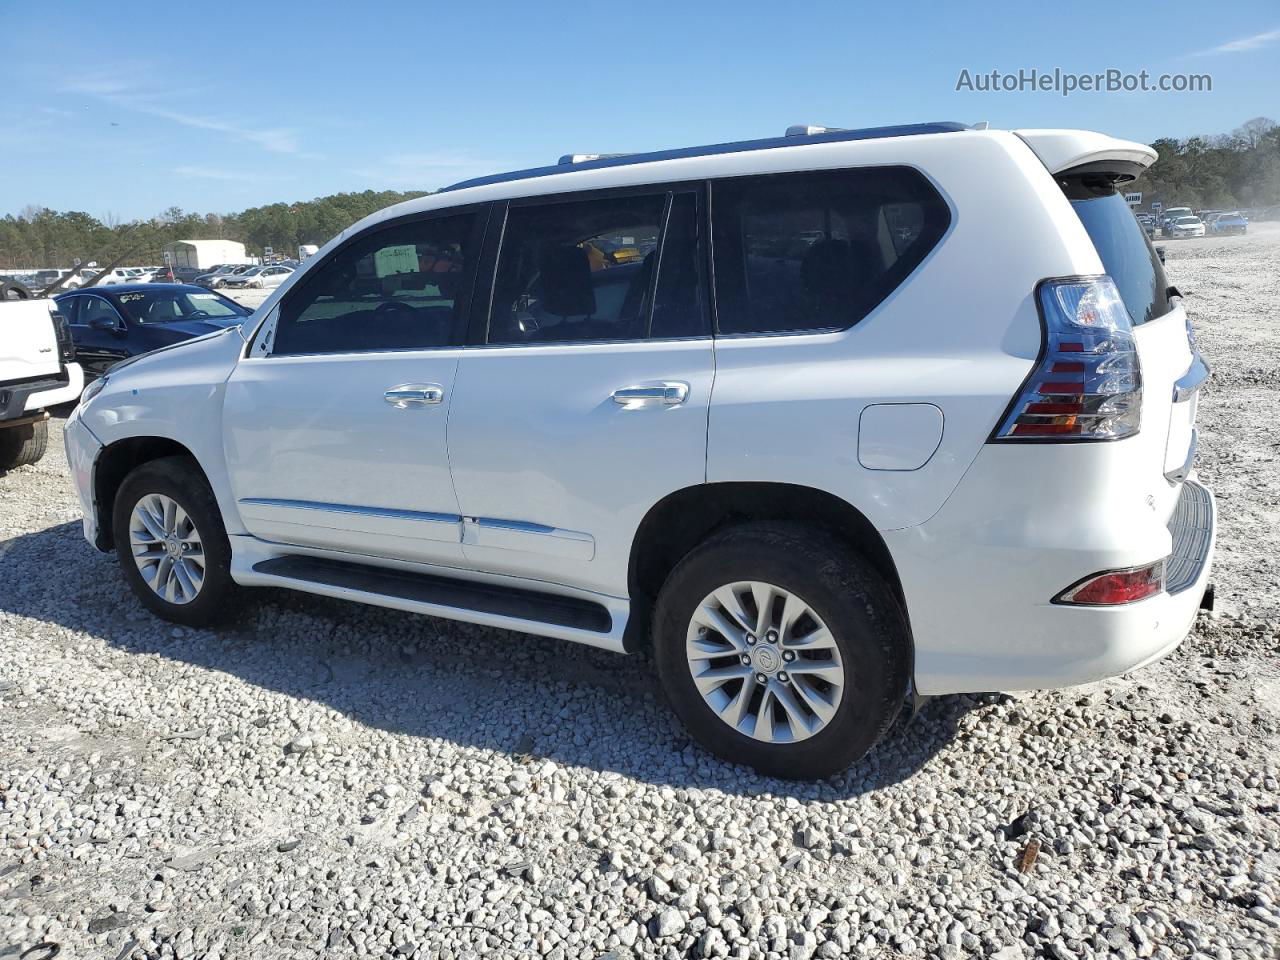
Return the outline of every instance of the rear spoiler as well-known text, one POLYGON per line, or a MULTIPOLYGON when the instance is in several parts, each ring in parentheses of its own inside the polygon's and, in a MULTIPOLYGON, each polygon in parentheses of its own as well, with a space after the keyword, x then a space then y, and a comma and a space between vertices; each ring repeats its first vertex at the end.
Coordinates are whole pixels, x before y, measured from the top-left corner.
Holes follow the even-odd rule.
POLYGON ((1056 176, 1094 173, 1108 176, 1119 183, 1135 179, 1158 158, 1157 152, 1149 146, 1137 142, 1122 140, 1091 131, 1073 130, 1013 130, 1016 136, 1023 140, 1044 164, 1049 171, 1056 176))

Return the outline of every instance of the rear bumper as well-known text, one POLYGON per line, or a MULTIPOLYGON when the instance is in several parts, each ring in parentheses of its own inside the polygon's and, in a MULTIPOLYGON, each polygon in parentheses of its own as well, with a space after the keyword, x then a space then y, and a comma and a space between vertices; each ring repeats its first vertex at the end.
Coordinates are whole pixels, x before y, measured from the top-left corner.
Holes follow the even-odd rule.
POLYGON ((23 418, 49 407, 77 399, 84 387, 83 373, 78 363, 67 363, 57 375, 16 384, 0 385, 0 422, 23 418))
POLYGON ((903 577, 916 645, 916 689, 924 695, 1061 688, 1119 675, 1163 657, 1180 643, 1192 625, 1209 582, 1216 531, 1216 505, 1210 490, 1191 480, 1184 482, 1171 518, 1158 539, 1148 533, 1121 561, 1111 560, 1082 542, 1035 543, 1034 531, 1021 549, 1006 543, 976 543, 959 550, 938 552, 938 542, 928 543, 928 526, 899 533, 916 538, 901 551, 889 540, 903 577), (1067 568, 1085 574, 1155 560, 1167 555, 1167 590, 1146 600, 1110 608, 1052 604, 1050 584, 1068 584, 1067 568), (912 592, 937 598, 935 602, 912 602, 912 592))

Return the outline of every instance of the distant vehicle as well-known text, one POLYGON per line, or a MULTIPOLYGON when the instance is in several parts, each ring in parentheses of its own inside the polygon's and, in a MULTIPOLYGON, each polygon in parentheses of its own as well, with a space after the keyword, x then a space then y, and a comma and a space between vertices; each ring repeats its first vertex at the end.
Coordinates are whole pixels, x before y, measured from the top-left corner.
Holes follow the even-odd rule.
POLYGON ((245 273, 254 268, 252 264, 222 264, 211 271, 202 273, 190 282, 213 289, 223 286, 228 279, 245 273))
POLYGON ((1215 236, 1224 235, 1240 235, 1246 233, 1249 221, 1241 212, 1227 212, 1215 215, 1208 227, 1209 232, 1215 236))
POLYGON ((1162 213, 1160 223, 1161 230, 1165 232, 1171 223, 1180 217, 1193 216, 1193 212, 1191 208, 1187 207, 1175 207, 1166 209, 1162 213))
POLYGON ((82 367, 89 378, 101 377, 114 364, 127 358, 241 323, 252 312, 221 295, 192 285, 139 283, 69 292, 55 297, 59 313, 65 317, 82 367))
POLYGON ((298 259, 301 261, 317 253, 319 248, 316 244, 300 244, 298 250, 298 259))
POLYGON ((1199 218, 1193 215, 1179 217, 1168 224, 1165 230, 1167 236, 1173 238, 1180 238, 1203 237, 1205 233, 1205 226, 1199 218))
POLYGON ((150 283, 190 283, 205 271, 192 267, 173 267, 167 268, 163 267, 152 276, 150 283))
POLYGON ((230 288, 273 288, 284 282, 293 271, 292 267, 273 265, 253 268, 243 273, 229 277, 221 285, 230 288))

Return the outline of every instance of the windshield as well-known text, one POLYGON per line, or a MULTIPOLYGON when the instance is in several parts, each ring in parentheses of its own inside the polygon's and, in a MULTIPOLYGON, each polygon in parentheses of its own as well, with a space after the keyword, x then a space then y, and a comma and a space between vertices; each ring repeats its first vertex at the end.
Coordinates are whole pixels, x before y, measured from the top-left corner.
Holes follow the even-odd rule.
POLYGON ((255 268, 245 271, 240 275, 245 276, 253 276, 257 275, 262 272, 262 268, 255 267, 255 268))
POLYGON ((133 321, 141 324, 162 323, 196 320, 223 325, 232 325, 241 321, 250 312, 231 300, 213 292, 175 291, 166 291, 126 293, 117 297, 121 306, 133 321))
POLYGON ((1164 316, 1171 308, 1168 293, 1168 283, 1158 256, 1122 196, 1108 181, 1070 179, 1064 187, 1072 205, 1093 242, 1105 269, 1116 285, 1135 325, 1164 316))

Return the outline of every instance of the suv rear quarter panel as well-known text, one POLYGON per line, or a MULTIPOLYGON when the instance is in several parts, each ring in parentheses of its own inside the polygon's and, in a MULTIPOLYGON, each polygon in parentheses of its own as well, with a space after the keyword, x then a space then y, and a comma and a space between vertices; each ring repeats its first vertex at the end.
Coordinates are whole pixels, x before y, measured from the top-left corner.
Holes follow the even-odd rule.
POLYGON ((709 420, 708 481, 775 481, 821 488, 854 504, 881 531, 922 524, 940 508, 966 471, 1038 356, 1043 338, 1033 290, 1043 278, 1103 272, 1097 254, 1064 195, 1037 157, 1018 138, 1004 132, 976 132, 851 144, 843 166, 909 163, 930 179, 951 208, 950 230, 913 274, 861 322, 842 332, 719 338, 716 343, 716 377, 709 420), (943 411, 942 438, 932 458, 915 470, 866 469, 858 460, 859 420, 866 406, 879 403, 928 403, 943 411))

